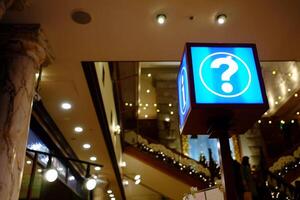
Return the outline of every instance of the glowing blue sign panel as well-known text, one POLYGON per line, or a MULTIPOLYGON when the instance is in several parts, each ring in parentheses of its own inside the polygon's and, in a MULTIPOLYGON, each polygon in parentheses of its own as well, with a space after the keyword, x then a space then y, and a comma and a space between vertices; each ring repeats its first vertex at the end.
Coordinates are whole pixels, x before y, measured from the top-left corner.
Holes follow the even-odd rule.
POLYGON ((195 103, 198 104, 263 104, 264 102, 257 72, 256 64, 253 49, 250 47, 194 47, 192 46, 190 51, 191 53, 191 61, 192 65, 195 97, 195 103))
POLYGON ((179 126, 181 130, 185 122, 187 116, 190 110, 191 105, 190 100, 189 87, 188 78, 187 67, 186 54, 184 54, 182 59, 181 66, 179 71, 177 80, 178 90, 179 111, 179 126))

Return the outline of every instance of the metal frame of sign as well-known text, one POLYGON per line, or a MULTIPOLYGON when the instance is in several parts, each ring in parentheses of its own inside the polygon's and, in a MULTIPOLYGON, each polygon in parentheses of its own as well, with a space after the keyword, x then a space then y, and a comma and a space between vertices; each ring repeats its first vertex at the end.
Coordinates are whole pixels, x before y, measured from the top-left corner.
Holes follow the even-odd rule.
MULTIPOLYGON (((251 124, 253 125, 269 107, 259 61, 257 52, 256 45, 247 43, 243 44, 238 44, 232 43, 228 44, 216 43, 186 43, 183 54, 182 55, 186 54, 188 81, 189 82, 188 87, 190 95, 190 108, 189 112, 184 120, 183 126, 180 130, 182 134, 207 134, 207 130, 210 128, 210 124, 217 118, 227 118, 232 121, 233 125, 231 130, 236 134, 240 134, 247 130, 251 124), (263 103, 259 104, 200 104, 196 103, 196 98, 195 94, 193 70, 192 68, 191 47, 223 47, 236 48, 243 47, 252 49, 256 67, 257 75, 263 99, 263 103), (244 117, 236 115, 248 115, 244 117)), ((178 75, 177 78, 178 81, 178 75)))

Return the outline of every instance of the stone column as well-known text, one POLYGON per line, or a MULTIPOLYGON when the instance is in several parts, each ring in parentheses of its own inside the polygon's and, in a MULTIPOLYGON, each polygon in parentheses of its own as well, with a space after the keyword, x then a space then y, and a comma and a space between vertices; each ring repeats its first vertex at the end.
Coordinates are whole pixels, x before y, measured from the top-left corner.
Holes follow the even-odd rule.
POLYGON ((49 63, 51 58, 46 40, 43 39, 43 35, 39 25, 0 25, 0 198, 4 200, 18 200, 24 164, 30 119, 31 114, 35 83, 35 74, 41 66, 49 63))

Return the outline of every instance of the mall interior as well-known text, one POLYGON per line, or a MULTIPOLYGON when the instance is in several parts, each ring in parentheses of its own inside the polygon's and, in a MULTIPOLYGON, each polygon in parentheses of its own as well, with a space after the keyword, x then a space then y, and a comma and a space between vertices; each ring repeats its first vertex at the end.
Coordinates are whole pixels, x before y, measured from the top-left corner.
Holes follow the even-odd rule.
MULTIPOLYGON (((299 199, 300 161, 300 12, 300 0, 237 1, 171 0, 160 1, 122 0, 113 1, 105 0, 42 0, 0 0, 0 192, 0 200, 51 200, 55 199, 96 200, 195 200, 283 199, 288 200, 299 199), (261 71, 269 107, 242 133, 230 133, 228 153, 234 164, 224 167, 220 153, 220 141, 205 133, 193 134, 181 134, 179 119, 177 78, 186 42, 222 44, 228 43, 233 44, 247 43, 256 45, 259 60, 258 66, 261 71), (224 177, 226 170, 231 170, 233 177, 224 177), (248 180, 241 180, 244 176, 243 169, 247 169, 248 180), (231 197, 225 194, 230 190, 236 193, 231 197)), ((248 113, 238 116, 245 121, 249 120, 248 113)))

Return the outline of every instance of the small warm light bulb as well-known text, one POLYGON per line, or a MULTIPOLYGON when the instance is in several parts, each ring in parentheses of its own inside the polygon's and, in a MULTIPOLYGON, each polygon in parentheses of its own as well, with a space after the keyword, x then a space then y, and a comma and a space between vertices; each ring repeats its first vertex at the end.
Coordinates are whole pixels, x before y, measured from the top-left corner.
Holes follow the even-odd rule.
POLYGON ((272 121, 270 120, 267 122, 270 124, 272 124, 272 121))
POLYGON ((141 178, 141 175, 135 175, 134 180, 137 180, 141 178))
POLYGON ((146 118, 148 118, 148 115, 143 116, 146 118))
POLYGON ((91 161, 96 161, 98 159, 94 156, 93 156, 91 157, 90 158, 91 161))
POLYGON ((172 111, 169 113, 172 115, 175 113, 172 111))
POLYGON ((87 143, 82 145, 84 149, 90 149, 91 147, 91 145, 87 143))
POLYGON ((150 104, 145 104, 146 107, 150 106, 148 105, 150 104))
POLYGON ((150 93, 150 89, 147 89, 146 92, 147 93, 149 94, 150 93))
POLYGON ((275 101, 276 106, 278 103, 278 101, 275 101))
POLYGON ((166 122, 170 122, 170 118, 168 117, 166 117, 165 120, 166 122))
POLYGON ((97 171, 100 171, 101 169, 101 167, 99 166, 97 166, 93 168, 97 171))
POLYGON ((286 90, 289 92, 291 92, 291 89, 289 88, 286 90))
POLYGON ((292 125, 295 121, 293 120, 291 120, 292 125))
POLYGON ((148 73, 147 76, 150 77, 152 76, 151 73, 148 73))
POLYGON ((298 97, 298 93, 296 93, 295 92, 294 97, 298 97))
POLYGON ((129 107, 132 107, 134 105, 131 103, 129 103, 129 107))
POLYGON ((74 128, 74 130, 76 133, 80 133, 83 132, 83 128, 79 126, 78 126, 74 128))
POLYGON ((165 23, 166 21, 166 15, 162 14, 158 14, 156 18, 157 19, 157 23, 161 25, 165 23))
POLYGON ((112 193, 112 190, 107 190, 107 193, 110 194, 112 193))
POLYGON ((114 194, 109 194, 109 197, 113 198, 114 196, 114 194))
POLYGON ((168 107, 172 107, 172 104, 171 103, 167 104, 170 106, 168 107))
POLYGON ((259 125, 261 122, 261 120, 258 120, 259 125))
POLYGON ((274 70, 272 71, 272 75, 276 75, 277 72, 274 70))
POLYGON ((33 162, 31 160, 27 160, 26 163, 27 164, 29 165, 33 162))
POLYGON ((160 111, 158 108, 157 110, 156 110, 158 114, 160 111))
POLYGON ((296 112, 296 115, 299 115, 300 113, 300 112, 296 112))
POLYGON ((281 124, 285 124, 285 121, 283 120, 280 121, 281 124))
POLYGON ((139 179, 135 181, 136 186, 137 185, 140 184, 141 180, 142 179, 139 179))
POLYGON ((130 104, 127 102, 125 102, 125 106, 128 106, 130 104))
POLYGON ((154 103, 154 107, 157 107, 157 105, 158 104, 154 103))
POLYGON ((222 15, 218 15, 216 18, 217 23, 221 25, 226 23, 227 17, 225 14, 220 14, 222 15))

